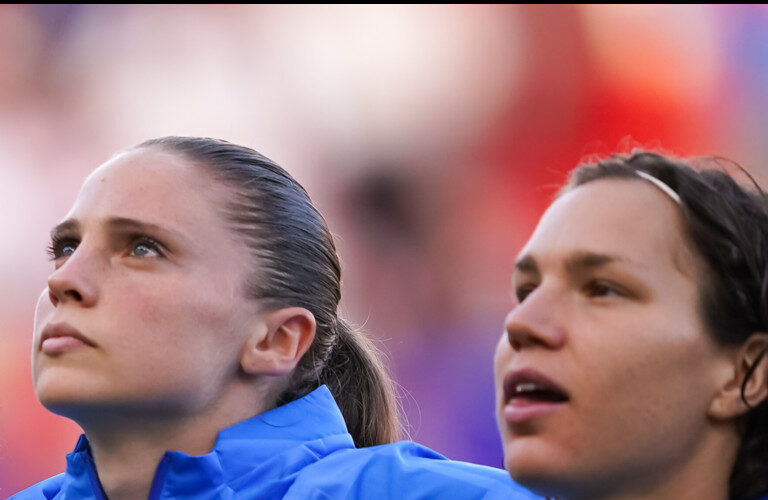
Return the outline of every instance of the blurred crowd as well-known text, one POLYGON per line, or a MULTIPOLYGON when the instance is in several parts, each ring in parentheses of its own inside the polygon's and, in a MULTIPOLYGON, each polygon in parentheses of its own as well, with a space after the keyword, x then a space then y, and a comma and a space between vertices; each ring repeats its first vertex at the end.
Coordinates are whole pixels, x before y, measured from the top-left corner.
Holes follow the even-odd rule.
POLYGON ((537 6, 297 6, 3 5, 0 9, 0 224, 5 236, 0 252, 0 497, 64 469, 64 454, 73 447, 79 430, 74 424, 46 412, 35 400, 30 377, 29 354, 34 304, 52 267, 45 254, 49 229, 66 213, 87 173, 116 152, 147 139, 167 135, 211 136, 253 147, 282 165, 303 183, 325 216, 336 238, 343 265, 343 314, 375 338, 399 387, 411 437, 452 458, 500 466, 501 450, 494 419, 491 359, 510 302, 510 276, 515 255, 566 174, 581 158, 642 145, 685 155, 719 154, 739 162, 761 181, 768 175, 768 6, 537 6))

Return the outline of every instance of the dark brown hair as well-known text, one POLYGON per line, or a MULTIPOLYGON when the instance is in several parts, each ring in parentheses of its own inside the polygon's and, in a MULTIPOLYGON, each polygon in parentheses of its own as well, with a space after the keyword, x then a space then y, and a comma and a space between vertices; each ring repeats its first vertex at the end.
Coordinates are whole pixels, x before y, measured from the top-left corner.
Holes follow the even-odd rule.
POLYGON ((135 148, 155 148, 182 155, 201 167, 213 178, 231 189, 232 195, 226 203, 225 211, 231 225, 243 238, 253 254, 253 267, 245 272, 249 294, 269 307, 277 308, 295 306, 306 308, 315 316, 317 327, 313 342, 292 373, 287 389, 279 396, 276 405, 281 405, 301 397, 323 384, 327 385, 339 406, 356 445, 362 447, 397 441, 401 432, 393 386, 370 340, 339 318, 337 311, 340 295, 340 266, 334 243, 324 219, 312 203, 304 188, 277 164, 254 150, 217 139, 184 137, 165 137, 144 142, 135 148))
MULTIPOLYGON (((706 263, 706 271, 699 286, 699 309, 710 332, 721 345, 738 346, 755 332, 768 332, 768 200, 760 188, 744 170, 732 162, 726 163, 736 167, 752 181, 752 188, 743 187, 721 168, 725 160, 718 158, 678 159, 652 152, 636 152, 630 155, 615 155, 594 163, 583 164, 573 171, 564 191, 601 179, 621 178, 642 180, 635 172, 646 172, 668 186, 679 196, 684 225, 693 246, 706 263)), ((764 401, 741 418, 740 423, 742 440, 730 478, 729 495, 732 500, 747 500, 768 493, 768 401, 764 401)), ((746 383, 767 351, 763 351, 748 371, 742 386, 742 399, 749 405, 744 394, 746 383)))

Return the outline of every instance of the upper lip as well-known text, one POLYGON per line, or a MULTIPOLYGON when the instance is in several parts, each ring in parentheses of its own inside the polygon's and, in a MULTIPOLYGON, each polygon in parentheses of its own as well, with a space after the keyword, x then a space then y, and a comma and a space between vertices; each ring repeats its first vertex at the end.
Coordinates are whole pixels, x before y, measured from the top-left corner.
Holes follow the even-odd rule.
POLYGON ((570 399, 568 393, 561 387, 538 371, 530 368, 525 368, 508 372, 503 381, 504 401, 507 402, 518 394, 516 389, 519 384, 529 383, 533 383, 542 390, 553 391, 562 394, 566 399, 570 399))
POLYGON ((41 348, 43 342, 48 338, 69 336, 80 340, 87 345, 94 347, 96 347, 95 343, 75 328, 67 323, 63 322, 53 323, 46 325, 42 332, 40 342, 38 348, 41 348))

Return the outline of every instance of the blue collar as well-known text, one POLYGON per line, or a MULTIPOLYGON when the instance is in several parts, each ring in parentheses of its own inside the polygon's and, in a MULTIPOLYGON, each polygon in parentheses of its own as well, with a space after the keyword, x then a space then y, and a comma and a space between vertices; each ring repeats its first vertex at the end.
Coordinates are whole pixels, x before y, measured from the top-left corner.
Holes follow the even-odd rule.
MULTIPOLYGON (((344 448, 355 448, 352 438, 348 433, 343 417, 327 387, 323 385, 304 397, 251 418, 220 431, 211 452, 203 455, 193 456, 177 451, 167 451, 158 465, 149 498, 158 498, 160 494, 183 498, 194 492, 218 492, 222 498, 229 496, 240 484, 257 475, 260 482, 277 481, 315 460, 333 451, 344 448), (269 467, 259 467, 269 462, 269 467)), ((64 487, 80 498, 104 497, 98 482, 87 437, 81 435, 75 449, 67 455, 67 469, 64 487)))

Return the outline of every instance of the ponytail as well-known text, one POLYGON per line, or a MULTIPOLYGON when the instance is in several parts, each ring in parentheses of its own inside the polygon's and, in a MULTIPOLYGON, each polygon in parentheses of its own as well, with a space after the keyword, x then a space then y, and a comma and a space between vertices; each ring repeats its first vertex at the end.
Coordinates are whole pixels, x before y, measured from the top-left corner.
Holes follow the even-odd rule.
POLYGON ((349 431, 358 447, 370 446, 398 441, 401 432, 392 382, 388 376, 380 359, 380 354, 372 342, 359 331, 352 329, 344 320, 338 319, 336 323, 336 343, 332 351, 330 358, 321 372, 319 382, 328 386, 337 402, 344 417, 349 431))

